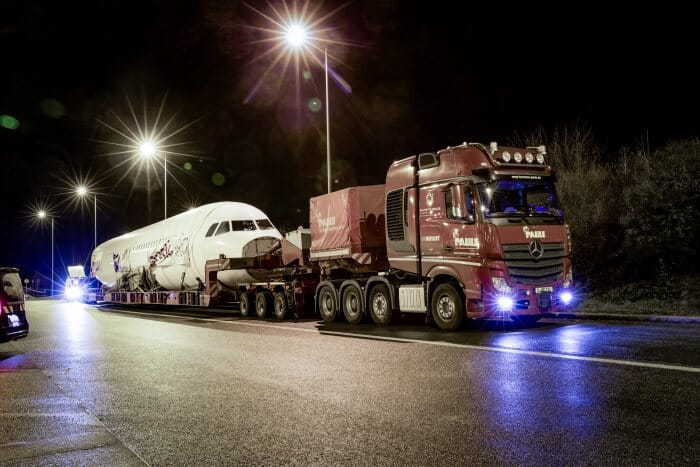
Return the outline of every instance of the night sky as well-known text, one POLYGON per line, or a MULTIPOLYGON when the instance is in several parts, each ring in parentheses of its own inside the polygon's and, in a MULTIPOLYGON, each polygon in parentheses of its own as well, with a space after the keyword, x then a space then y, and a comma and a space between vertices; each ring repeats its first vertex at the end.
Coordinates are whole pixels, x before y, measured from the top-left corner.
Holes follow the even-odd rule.
MULTIPOLYGON (((162 168, 129 172, 128 154, 114 154, 124 150, 126 126, 135 127, 130 105, 140 123, 153 121, 162 107, 161 123, 171 120, 165 134, 184 128, 169 139, 168 215, 173 215, 190 205, 227 200, 249 202, 264 210, 282 231, 308 224, 308 198, 326 191, 324 69, 313 62, 297 71, 293 61, 285 71, 281 63, 264 73, 275 58, 268 33, 259 29, 275 27, 254 9, 274 17, 269 3, 204 0, 174 1, 3 1, 0 10, 0 114, 16 118, 17 128, 0 127, 0 156, 3 162, 0 264, 18 266, 30 277, 50 271, 50 231, 32 222, 32 208, 50 202, 56 221, 56 267, 61 275, 65 265, 87 263, 92 246, 92 205, 75 204, 70 184, 86 178, 98 191, 98 242, 163 218, 162 168)), ((653 8, 635 5, 624 11, 611 11, 612 3, 562 2, 551 4, 518 1, 458 2, 357 1, 349 3, 327 2, 309 4, 317 19, 338 9, 322 22, 332 69, 353 88, 350 93, 330 79, 330 111, 334 188, 384 182, 385 170, 393 160, 467 141, 503 141, 541 126, 547 129, 580 121, 591 124, 602 147, 612 155, 621 146, 648 139, 653 148, 672 139, 699 136, 698 42, 694 16, 665 2, 653 8)), ((271 3, 280 12, 284 4, 271 3)))

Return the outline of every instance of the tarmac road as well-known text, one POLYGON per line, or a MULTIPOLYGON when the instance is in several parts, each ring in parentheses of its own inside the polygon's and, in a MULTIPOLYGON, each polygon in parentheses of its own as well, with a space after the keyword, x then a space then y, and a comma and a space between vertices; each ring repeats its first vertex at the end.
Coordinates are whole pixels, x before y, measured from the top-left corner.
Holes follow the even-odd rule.
POLYGON ((668 465, 700 463, 698 395, 700 391, 700 326, 683 324, 547 320, 528 330, 498 323, 446 334, 413 318, 383 329, 370 325, 323 324, 312 320, 278 322, 239 318, 236 313, 104 308, 54 301, 32 301, 28 303, 30 330, 28 338, 0 345, 0 465, 274 465, 285 464, 310 465, 549 465, 553 464, 668 465))

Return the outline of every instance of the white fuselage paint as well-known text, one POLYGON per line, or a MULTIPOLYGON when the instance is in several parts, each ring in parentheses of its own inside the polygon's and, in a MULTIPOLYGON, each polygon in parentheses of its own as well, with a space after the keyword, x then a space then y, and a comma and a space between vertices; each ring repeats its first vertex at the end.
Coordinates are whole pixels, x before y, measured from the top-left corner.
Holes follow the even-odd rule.
MULTIPOLYGON (((247 221, 270 220, 263 212, 249 204, 234 202, 218 202, 199 207, 112 239, 97 246, 92 255, 91 270, 95 277, 107 287, 113 287, 122 274, 135 274, 148 268, 160 285, 169 290, 178 290, 183 286, 190 289, 198 286, 197 278, 205 281, 205 264, 207 260, 217 259, 222 255, 231 258, 244 256, 243 247, 251 241, 281 239, 283 235, 275 228, 233 231, 207 237, 206 233, 212 225, 225 221, 247 221)), ((219 280, 230 287, 243 282, 252 282, 253 278, 244 270, 232 270, 220 275, 219 280)))

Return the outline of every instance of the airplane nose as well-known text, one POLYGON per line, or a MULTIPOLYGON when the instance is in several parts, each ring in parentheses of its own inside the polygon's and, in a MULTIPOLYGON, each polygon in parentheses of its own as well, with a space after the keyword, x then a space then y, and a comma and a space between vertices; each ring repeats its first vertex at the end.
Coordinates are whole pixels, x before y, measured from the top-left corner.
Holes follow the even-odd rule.
POLYGON ((278 238, 272 237, 261 237, 252 240, 243 246, 242 251, 242 257, 252 257, 260 255, 267 252, 271 252, 275 247, 279 245, 280 241, 278 238))

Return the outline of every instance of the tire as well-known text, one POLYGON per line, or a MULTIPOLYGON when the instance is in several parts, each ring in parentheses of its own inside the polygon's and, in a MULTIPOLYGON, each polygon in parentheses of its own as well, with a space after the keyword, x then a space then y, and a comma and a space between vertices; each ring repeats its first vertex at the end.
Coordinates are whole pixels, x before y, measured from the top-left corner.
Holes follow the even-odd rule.
POLYGON ((247 292, 242 292, 240 298, 240 312, 242 317, 247 317, 251 315, 252 307, 250 294, 247 292))
POLYGON ((287 300, 285 294, 282 292, 277 292, 274 294, 273 305, 273 312, 276 319, 280 320, 284 320, 286 316, 287 312, 287 300))
POLYGON ((328 285, 324 285, 321 289, 318 295, 318 311, 321 318, 324 322, 329 323, 336 320, 338 313, 337 306, 333 289, 328 285))
POLYGON ((392 316, 391 298, 387 286, 383 284, 380 284, 371 289, 368 306, 371 318, 376 325, 385 326, 391 322, 392 316))
POLYGON ((464 315, 464 303, 461 296, 453 285, 448 283, 444 283, 437 286, 432 295, 431 305, 432 317, 437 326, 442 330, 450 331, 458 329, 462 323, 464 315))
POLYGON ((344 316, 348 323, 353 324, 357 324, 361 322, 364 316, 364 309, 361 290, 356 286, 350 283, 343 291, 341 302, 344 316))
POLYGON ((258 292, 256 295, 255 307, 256 311, 256 316, 261 319, 266 318, 268 314, 270 306, 270 301, 267 293, 262 292, 258 292))

